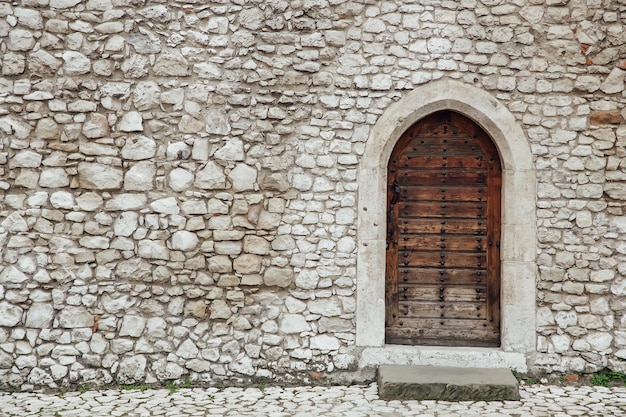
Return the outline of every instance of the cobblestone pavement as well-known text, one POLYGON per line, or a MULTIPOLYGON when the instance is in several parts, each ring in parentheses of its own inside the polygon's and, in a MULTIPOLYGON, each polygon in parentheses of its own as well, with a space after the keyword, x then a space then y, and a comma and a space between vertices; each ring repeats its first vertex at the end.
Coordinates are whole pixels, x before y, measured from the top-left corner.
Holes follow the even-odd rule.
POLYGON ((542 385, 520 387, 522 401, 468 402, 419 401, 383 401, 378 398, 376 384, 361 386, 305 387, 288 388, 270 387, 263 388, 181 389, 172 393, 165 389, 135 390, 105 390, 69 393, 58 395, 35 393, 0 393, 0 417, 50 416, 55 417, 118 416, 130 417, 157 416, 175 417, 198 416, 253 416, 290 417, 333 416, 342 417, 375 416, 391 417, 400 416, 447 417, 456 416, 506 417, 541 416, 547 417, 582 416, 626 417, 626 387, 609 388, 584 386, 583 387, 542 385))

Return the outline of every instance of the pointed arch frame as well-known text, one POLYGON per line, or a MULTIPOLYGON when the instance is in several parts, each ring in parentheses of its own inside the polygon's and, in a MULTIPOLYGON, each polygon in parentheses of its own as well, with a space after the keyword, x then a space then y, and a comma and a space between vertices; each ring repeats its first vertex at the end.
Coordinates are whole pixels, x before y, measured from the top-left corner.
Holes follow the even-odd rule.
MULTIPOLYGON (((501 351, 523 355, 526 363, 535 351, 536 338, 535 319, 537 269, 536 264, 536 175, 529 143, 513 114, 493 96, 477 87, 450 79, 442 79, 417 88, 389 107, 373 127, 358 169, 358 224, 356 340, 357 347, 394 349, 384 343, 385 296, 386 194, 387 166, 391 152, 403 133, 412 125, 429 114, 442 110, 453 110, 473 120, 491 137, 499 152, 503 170, 502 176, 501 299, 501 351)), ((412 347, 418 355, 420 347, 412 347)), ((381 357, 390 358, 389 351, 381 357)), ((519 365, 520 356, 515 359, 519 365)))

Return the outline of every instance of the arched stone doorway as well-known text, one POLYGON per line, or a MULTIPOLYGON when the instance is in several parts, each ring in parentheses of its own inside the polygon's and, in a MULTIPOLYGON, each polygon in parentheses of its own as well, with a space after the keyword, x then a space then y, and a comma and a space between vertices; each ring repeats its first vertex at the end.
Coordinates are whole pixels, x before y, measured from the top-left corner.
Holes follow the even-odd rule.
POLYGON ((436 112, 415 123, 404 133, 394 148, 387 169, 387 224, 385 340, 387 344, 496 347, 500 345, 500 283, 501 165, 497 149, 486 133, 475 123, 459 113, 446 110, 436 112))
POLYGON ((357 285, 357 324, 356 345, 363 348, 360 361, 361 368, 382 363, 440 364, 452 366, 504 366, 524 371, 535 350, 536 242, 536 178, 529 143, 513 115, 491 95, 480 89, 457 81, 444 79, 419 87, 388 108, 373 128, 359 167, 357 285), (385 343, 385 281, 387 230, 387 164, 394 149, 406 131, 417 122, 431 114, 447 110, 453 111, 474 122, 491 138, 500 157, 502 170, 500 271, 501 275, 500 301, 501 307, 500 348, 429 348, 421 346, 399 346, 385 343))

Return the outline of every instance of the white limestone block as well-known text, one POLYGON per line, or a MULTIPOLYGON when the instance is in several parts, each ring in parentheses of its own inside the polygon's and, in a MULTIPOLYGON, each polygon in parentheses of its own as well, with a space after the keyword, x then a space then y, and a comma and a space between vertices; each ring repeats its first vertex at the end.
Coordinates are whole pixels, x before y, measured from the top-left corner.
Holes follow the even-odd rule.
POLYGON ((185 58, 179 53, 175 51, 170 51, 162 53, 158 56, 154 65, 153 68, 155 75, 160 76, 169 76, 176 77, 178 76, 183 77, 188 75, 189 71, 189 66, 185 58))
POLYGON ((293 280, 293 272, 291 268, 287 267, 269 267, 265 272, 263 278, 265 285, 270 286, 286 287, 290 286, 293 280))
POLYGON ((61 168, 43 168, 39 180, 39 184, 41 187, 52 188, 59 188, 67 186, 70 184, 70 180, 65 169, 61 168))
POLYGON ((28 276, 14 266, 10 265, 3 269, 0 273, 0 284, 20 284, 28 280, 28 276))
POLYGON ((31 72, 37 75, 42 76, 49 76, 55 74, 59 68, 63 65, 63 61, 55 57, 49 53, 43 50, 39 50, 28 55, 28 67, 31 72))
POLYGON ((123 32, 124 28, 123 22, 119 21, 113 21, 109 22, 105 22, 95 26, 94 28, 97 32, 105 34, 112 34, 119 33, 123 32))
POLYGON ((30 229, 25 219, 17 212, 13 212, 3 220, 0 224, 6 230, 13 233, 18 232, 26 232, 30 229))
POLYGON ((244 254, 234 259, 234 268, 238 273, 245 274, 250 274, 257 273, 261 271, 262 263, 262 259, 260 256, 252 254, 244 254))
POLYGON ((206 189, 222 189, 226 188, 226 177, 224 174, 223 168, 218 165, 213 161, 209 161, 204 167, 196 173, 196 178, 194 184, 197 188, 206 189))
POLYGON ((18 28, 10 30, 7 43, 9 50, 16 51, 28 51, 32 49, 35 45, 36 41, 33 35, 30 31, 18 28))
POLYGON ((134 111, 129 111, 123 115, 122 119, 119 125, 119 130, 125 132, 138 132, 143 131, 143 118, 140 112, 134 111))
POLYGON ((7 116, 3 117, 0 117, 0 131, 7 135, 13 135, 19 139, 26 139, 30 134, 32 127, 26 122, 21 118, 14 116, 7 116))
POLYGON ((338 350, 341 344, 337 338, 329 335, 322 334, 322 335, 313 336, 310 340, 310 345, 311 349, 317 349, 323 351, 329 351, 338 350))
POLYGON ((10 53, 6 53, 3 57, 1 71, 2 75, 17 75, 21 74, 25 71, 26 67, 26 60, 24 56, 19 54, 10 53))
POLYGON ((139 213, 128 211, 126 212, 122 212, 119 216, 115 221, 113 225, 113 231, 116 236, 120 236, 129 237, 134 233, 138 226, 139 213))
POLYGON ((310 326, 302 315, 298 314, 283 314, 280 319, 280 324, 279 328, 281 332, 288 334, 301 334, 299 333, 310 331, 310 326))
POLYGON ((83 54, 79 52, 75 51, 67 51, 62 54, 62 58, 64 62, 63 68, 66 75, 80 75, 88 73, 91 69, 91 63, 90 59, 83 54))
POLYGON ((309 301, 307 304, 309 311, 314 314, 319 314, 326 317, 332 317, 340 315, 342 312, 340 301, 336 298, 319 298, 309 301))
POLYGON ((140 161, 130 167, 126 172, 124 178, 124 189, 130 191, 146 191, 154 189, 154 178, 156 174, 156 166, 153 162, 147 161, 140 161))
POLYGON ((105 207, 106 210, 116 211, 119 210, 138 210, 146 207, 147 202, 147 198, 144 194, 136 193, 122 193, 114 196, 106 202, 105 207))
POLYGON ((58 312, 58 317, 59 325, 63 328, 71 328, 92 327, 94 324, 94 316, 87 311, 85 307, 79 306, 66 306, 58 312))
POLYGON ((314 270, 305 269, 299 272, 295 279, 295 284, 297 288, 310 290, 317 288, 319 281, 319 274, 314 270))
POLYGON ((40 329, 49 328, 51 324, 54 317, 54 309, 51 303, 33 303, 29 308, 26 314, 26 321, 25 325, 29 328, 36 328, 40 329))
POLYGON ((147 362, 145 357, 141 355, 134 355, 132 356, 123 358, 120 363, 117 378, 118 383, 125 384, 130 384, 143 381, 145 374, 145 370, 147 362))
POLYGON ((183 142, 173 142, 168 144, 166 154, 168 160, 174 160, 181 159, 185 160, 189 158, 191 154, 190 146, 183 142))
POLYGON ((138 242, 138 255, 144 258, 152 259, 156 259, 169 260, 170 256, 169 251, 166 246, 164 241, 158 240, 142 240, 138 242))
POLYGON ((257 178, 257 173, 256 169, 246 164, 240 163, 227 175, 232 184, 233 191, 240 192, 250 190, 254 190, 257 178))
POLYGON ((180 211, 176 198, 172 197, 167 197, 155 201, 150 204, 150 208, 154 211, 158 213, 169 214, 178 214, 180 211))
POLYGON ((613 340, 613 336, 609 333, 605 332, 592 332, 584 338, 590 345, 593 350, 601 352, 610 349, 613 340))
POLYGON ((623 91, 625 87, 625 83, 626 71, 619 68, 613 68, 605 80, 600 87, 600 90, 607 94, 611 94, 618 93, 623 91))
POLYGON ((147 319, 143 317, 135 315, 125 315, 122 320, 121 327, 119 333, 120 336, 124 336, 139 337, 143 332, 147 323, 147 319))
POLYGON ((191 250, 197 247, 199 240, 197 234, 189 231, 181 230, 173 233, 171 240, 171 248, 175 250, 179 250, 186 251, 191 250))
POLYGON ((152 158, 156 152, 156 144, 154 140, 142 135, 136 135, 128 138, 122 149, 121 154, 123 158, 131 160, 140 160, 152 158))
POLYGON ((188 190, 193 187, 194 178, 195 178, 194 174, 182 168, 176 168, 170 172, 168 176, 168 182, 171 189, 179 192, 188 190))
POLYGON ((120 189, 122 184, 122 178, 123 174, 122 170, 108 165, 92 162, 82 162, 78 164, 79 183, 82 188, 100 190, 105 190, 120 189))
POLYGON ((65 191, 58 191, 53 193, 50 197, 50 201, 54 208, 73 209, 74 205, 74 199, 73 194, 65 191))
POLYGON ((139 111, 145 111, 159 106, 161 89, 157 83, 153 81, 143 81, 138 83, 132 92, 132 98, 135 108, 139 111))
POLYGON ((265 24, 266 19, 264 14, 262 10, 257 7, 252 7, 240 11, 238 17, 240 25, 245 28, 251 30, 255 31, 261 29, 265 24))
POLYGON ((219 149, 215 152, 214 156, 215 158, 227 161, 243 161, 245 158, 243 143, 240 139, 235 138, 231 138, 219 149))

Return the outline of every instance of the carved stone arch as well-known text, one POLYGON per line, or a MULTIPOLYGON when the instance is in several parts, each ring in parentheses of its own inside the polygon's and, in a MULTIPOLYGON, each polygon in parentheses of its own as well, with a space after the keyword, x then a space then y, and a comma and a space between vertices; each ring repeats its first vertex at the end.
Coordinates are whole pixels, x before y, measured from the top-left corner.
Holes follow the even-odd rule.
POLYGON ((431 364, 440 363, 431 357, 428 348, 416 346, 396 347, 384 344, 385 296, 386 196, 387 165, 392 151, 405 131, 416 122, 437 111, 450 110, 460 113, 475 122, 489 135, 499 152, 503 169, 502 178, 501 270, 502 277, 501 300, 501 347, 492 349, 478 348, 461 352, 451 350, 453 359, 449 366, 476 366, 477 357, 487 355, 485 367, 504 366, 524 370, 535 352, 536 334, 535 324, 536 290, 536 176, 529 142, 512 113, 490 94, 474 86, 444 78, 417 88, 389 107, 373 127, 358 169, 358 224, 356 345, 364 348, 360 362, 361 367, 394 362, 431 364))

